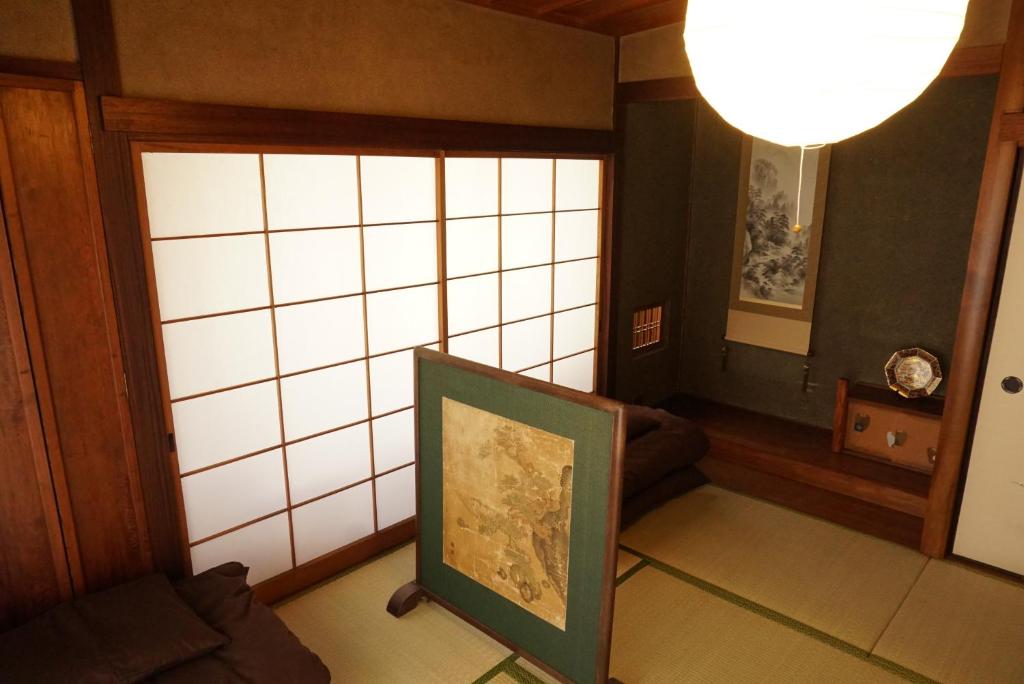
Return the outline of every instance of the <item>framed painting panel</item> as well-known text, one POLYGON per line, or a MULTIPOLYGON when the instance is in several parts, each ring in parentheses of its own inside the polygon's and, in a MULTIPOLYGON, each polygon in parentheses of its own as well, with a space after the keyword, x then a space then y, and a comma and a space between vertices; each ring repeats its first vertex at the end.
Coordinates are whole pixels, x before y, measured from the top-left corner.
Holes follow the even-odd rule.
POLYGON ((425 349, 415 350, 417 453, 417 581, 398 590, 387 609, 399 617, 424 597, 434 600, 563 681, 607 683, 612 619, 625 427, 623 408, 620 403, 425 349))
POLYGON ((820 252, 831 147, 808 149, 802 156, 800 148, 780 146, 747 136, 743 140, 726 339, 799 354, 808 354, 820 252))

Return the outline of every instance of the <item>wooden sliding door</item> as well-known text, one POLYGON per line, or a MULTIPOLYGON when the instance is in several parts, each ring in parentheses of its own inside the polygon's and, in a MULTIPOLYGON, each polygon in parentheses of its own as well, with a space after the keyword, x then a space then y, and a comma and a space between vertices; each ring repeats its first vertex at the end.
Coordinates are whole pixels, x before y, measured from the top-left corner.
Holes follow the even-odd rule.
POLYGON ((187 551, 194 573, 230 559, 251 565, 250 583, 258 583, 304 567, 408 524, 415 512, 412 348, 425 345, 589 391, 594 390, 598 277, 600 160, 448 157, 439 152, 386 155, 306 149, 137 144, 136 164, 168 423, 186 525, 187 551))
POLYGON ((98 204, 82 86, 71 81, 0 75, 0 185, 5 231, 0 258, 9 345, 2 444, 0 530, 3 551, 9 577, 0 582, 0 610, 8 600, 39 608, 59 597, 101 589, 151 570, 150 551, 128 408, 119 339, 107 269, 107 256, 98 204), (48 569, 24 565, 33 547, 50 549, 53 566, 48 569), (39 537, 45 524, 48 536, 45 542, 39 537), (42 508, 22 508, 35 500, 42 508), (18 511, 31 517, 17 522, 18 511))

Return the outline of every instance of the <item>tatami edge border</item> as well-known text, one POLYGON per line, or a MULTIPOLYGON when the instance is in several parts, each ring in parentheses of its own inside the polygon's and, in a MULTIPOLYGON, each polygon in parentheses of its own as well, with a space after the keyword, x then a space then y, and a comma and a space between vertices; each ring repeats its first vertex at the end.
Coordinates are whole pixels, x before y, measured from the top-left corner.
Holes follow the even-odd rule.
MULTIPOLYGON (((933 679, 892 661, 872 654, 864 649, 756 602, 692 575, 680 569, 658 560, 631 547, 620 545, 620 549, 628 552, 646 561, 646 565, 687 583, 694 587, 767 619, 799 632, 816 640, 869 663, 916 684, 940 684, 933 679)), ((636 566, 625 574, 635 574, 640 568, 636 566)))

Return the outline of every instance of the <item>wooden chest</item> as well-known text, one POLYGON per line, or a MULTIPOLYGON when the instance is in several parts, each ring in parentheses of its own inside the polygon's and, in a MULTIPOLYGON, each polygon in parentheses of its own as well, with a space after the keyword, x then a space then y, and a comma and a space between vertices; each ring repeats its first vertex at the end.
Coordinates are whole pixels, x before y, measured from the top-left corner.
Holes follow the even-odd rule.
POLYGON ((898 466, 930 473, 934 467, 942 413, 942 402, 941 398, 904 399, 884 387, 852 383, 845 394, 841 386, 837 394, 837 412, 833 447, 835 451, 845 450, 887 461, 898 466))

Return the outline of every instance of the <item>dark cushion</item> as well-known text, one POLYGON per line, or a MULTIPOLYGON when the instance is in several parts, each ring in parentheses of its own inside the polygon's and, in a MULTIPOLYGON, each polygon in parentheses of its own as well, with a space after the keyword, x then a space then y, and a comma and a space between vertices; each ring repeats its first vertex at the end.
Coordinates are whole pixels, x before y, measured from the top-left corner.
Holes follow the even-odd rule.
POLYGON ((708 482, 708 478, 695 466, 690 466, 669 474, 654 484, 624 500, 622 505, 620 526, 623 530, 649 511, 672 499, 708 482))
POLYGON ((160 674, 154 681, 163 684, 194 682, 247 682, 253 684, 291 682, 311 683, 330 682, 330 673, 317 656, 304 646, 270 608, 256 601, 246 581, 248 569, 239 562, 224 564, 177 583, 176 588, 183 600, 210 625, 229 637, 231 642, 203 659, 192 661, 174 670, 160 674))
POLYGON ((625 411, 627 430, 627 442, 634 440, 660 427, 662 422, 657 410, 645 406, 635 405, 625 405, 625 411))
POLYGON ((227 643, 227 639, 204 623, 181 599, 163 575, 151 575, 63 604, 27 624, 0 636, 0 680, 6 683, 33 682, 129 683, 141 681, 161 671, 199 657, 227 643))
POLYGON ((624 456, 623 493, 624 500, 653 485, 672 472, 688 467, 703 457, 709 448, 709 441, 701 428, 691 421, 677 417, 660 410, 648 409, 648 416, 660 420, 660 427, 626 443, 624 456))

